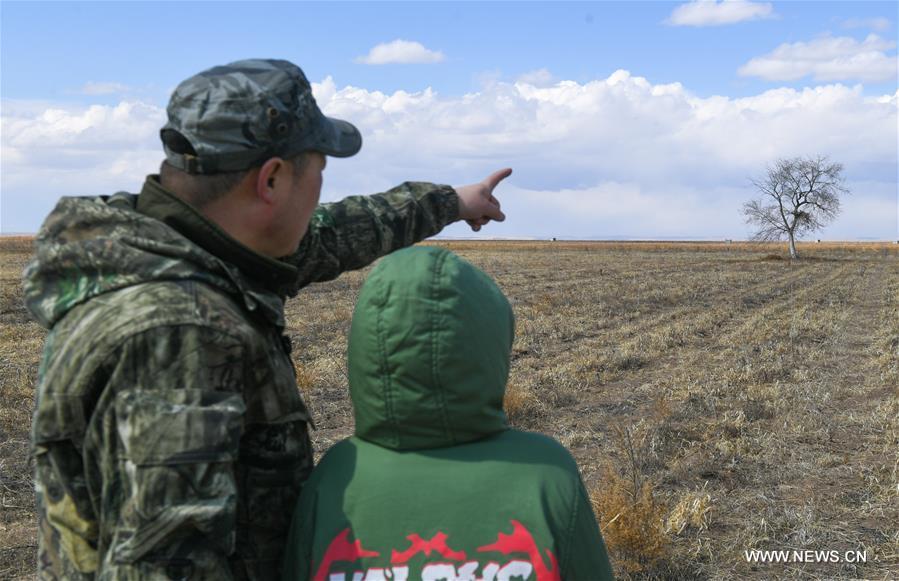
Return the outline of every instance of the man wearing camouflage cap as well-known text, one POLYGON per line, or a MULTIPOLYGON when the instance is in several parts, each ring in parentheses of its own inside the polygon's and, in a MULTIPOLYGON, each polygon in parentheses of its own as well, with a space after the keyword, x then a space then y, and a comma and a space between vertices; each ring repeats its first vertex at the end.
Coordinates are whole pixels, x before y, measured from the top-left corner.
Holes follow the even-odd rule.
POLYGON ((290 515, 313 460, 307 427, 311 419, 297 389, 284 324, 284 301, 310 282, 328 280, 438 232, 447 224, 463 218, 476 230, 489 221, 505 219, 491 192, 512 170, 500 170, 478 184, 455 188, 410 181, 382 194, 317 206, 326 156, 351 157, 362 147, 358 130, 348 123, 323 116, 299 67, 283 60, 246 60, 204 71, 179 85, 171 99, 162 136, 166 157, 159 176, 149 175, 140 194, 61 199, 38 233, 35 258, 25 270, 26 301, 35 318, 49 330, 39 372, 33 439, 39 523, 39 576, 51 579, 203 578, 277 579, 290 515))

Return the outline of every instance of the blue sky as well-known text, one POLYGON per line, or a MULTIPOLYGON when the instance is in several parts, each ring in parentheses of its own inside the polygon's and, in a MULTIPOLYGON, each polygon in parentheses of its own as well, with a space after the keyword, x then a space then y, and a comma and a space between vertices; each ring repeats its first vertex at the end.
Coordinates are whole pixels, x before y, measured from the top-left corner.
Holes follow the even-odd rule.
MULTIPOLYGON (((2 232, 35 231, 59 195, 88 195, 135 188, 160 162, 155 139, 169 92, 181 80, 205 68, 246 57, 283 57, 303 67, 325 112, 356 122, 366 139, 360 156, 330 164, 323 198, 377 191, 404 179, 424 179, 461 185, 494 168, 510 165, 516 170, 500 194, 510 220, 482 231, 484 235, 522 237, 744 238, 748 233, 738 209, 753 194, 747 182, 776 157, 823 154, 843 162, 853 195, 841 218, 824 232, 825 239, 893 238, 897 237, 897 120, 896 38, 899 4, 892 2, 752 2, 693 5, 679 2, 465 3, 0 2, 0 93, 3 122, 2 232), (375 64, 378 44, 386 64, 375 64)), ((445 234, 471 235, 459 226, 445 234)))

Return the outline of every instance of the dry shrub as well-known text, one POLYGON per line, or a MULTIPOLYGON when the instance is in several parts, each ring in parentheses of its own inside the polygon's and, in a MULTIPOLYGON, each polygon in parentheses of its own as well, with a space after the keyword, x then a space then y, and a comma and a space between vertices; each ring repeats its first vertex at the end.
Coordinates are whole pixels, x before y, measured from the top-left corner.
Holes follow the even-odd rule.
POLYGON ((526 424, 535 420, 542 414, 542 405, 532 389, 517 383, 510 382, 507 387, 504 397, 503 403, 505 412, 510 422, 514 424, 526 424))
POLYGON ((702 490, 685 492, 677 502, 669 514, 666 523, 666 532, 674 534, 680 534, 689 528, 700 532, 709 528, 712 499, 710 494, 704 491, 705 485, 702 490))
POLYGON ((292 360, 294 368, 297 386, 304 395, 308 397, 309 394, 315 386, 315 381, 316 381, 314 373, 310 372, 304 365, 296 363, 296 359, 292 360))
POLYGON ((600 524, 603 537, 613 560, 621 571, 629 575, 637 574, 651 575, 660 573, 671 552, 671 542, 665 531, 666 506, 654 496, 652 482, 644 481, 636 491, 633 487, 634 481, 610 466, 606 466, 600 483, 591 489, 590 498, 600 524))
MULTIPOLYGON (((671 540, 664 528, 668 506, 655 495, 656 483, 648 472, 652 464, 652 454, 656 444, 656 432, 648 422, 642 421, 636 424, 613 426, 612 441, 623 458, 619 470, 607 464, 603 470, 601 482, 591 490, 590 496, 605 539, 613 558, 623 572, 650 576, 661 575, 669 568, 667 563, 671 552, 671 540)), ((658 398, 650 415, 656 420, 671 414, 666 399, 658 398)))

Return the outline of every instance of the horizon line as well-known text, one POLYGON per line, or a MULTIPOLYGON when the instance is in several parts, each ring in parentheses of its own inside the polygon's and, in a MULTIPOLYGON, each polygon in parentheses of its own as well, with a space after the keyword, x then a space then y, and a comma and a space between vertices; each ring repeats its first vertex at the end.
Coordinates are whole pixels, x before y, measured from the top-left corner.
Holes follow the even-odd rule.
MULTIPOLYGON (((608 237, 604 238, 596 237, 546 237, 524 236, 519 237, 499 236, 495 237, 481 236, 442 236, 436 235, 420 241, 434 240, 439 241, 490 241, 531 242, 621 242, 648 243, 654 242, 695 243, 699 242, 712 243, 742 243, 773 244, 786 243, 788 240, 770 241, 755 241, 745 238, 697 237, 654 238, 650 237, 608 237)), ((805 239, 795 241, 799 243, 874 243, 878 242, 889 243, 899 243, 899 236, 895 238, 867 238, 863 237, 850 239, 805 239)), ((29 237, 35 237, 38 232, 0 232, 0 238, 29 237)))

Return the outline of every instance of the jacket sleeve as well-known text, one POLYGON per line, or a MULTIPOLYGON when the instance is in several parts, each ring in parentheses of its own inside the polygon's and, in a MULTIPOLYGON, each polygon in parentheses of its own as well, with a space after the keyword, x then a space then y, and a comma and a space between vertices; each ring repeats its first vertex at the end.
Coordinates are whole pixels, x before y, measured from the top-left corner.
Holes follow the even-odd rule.
POLYGON ((384 193, 367 196, 351 196, 339 202, 321 205, 316 209, 306 233, 296 253, 281 259, 298 268, 299 273, 295 281, 282 291, 292 297, 303 287, 311 283, 335 279, 341 272, 360 268, 393 251, 413 244, 441 231, 444 226, 458 219, 458 197, 453 187, 422 182, 406 182, 384 193))
POLYGON ((606 548, 590 503, 583 485, 578 477, 578 489, 572 512, 567 544, 562 563, 562 578, 568 581, 610 581, 614 579, 606 548))
POLYGON ((221 331, 196 325, 172 325, 148 329, 127 340, 117 352, 103 397, 112 398, 105 410, 97 463, 103 473, 103 509, 100 524, 100 541, 108 547, 98 572, 101 579, 186 578, 231 579, 229 560, 235 549, 238 497, 234 466, 237 459, 245 409, 241 391, 244 381, 244 350, 240 341, 221 331))

